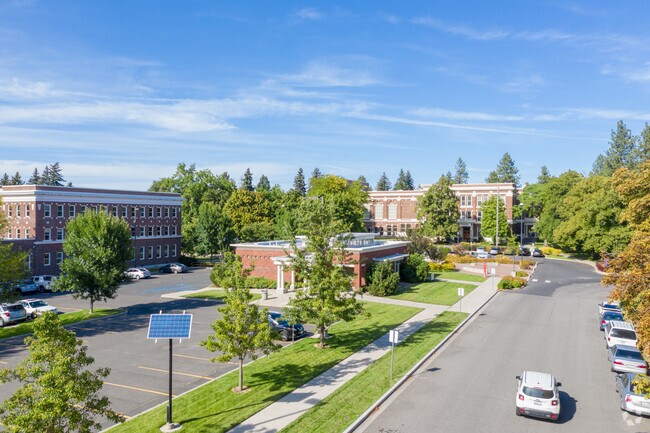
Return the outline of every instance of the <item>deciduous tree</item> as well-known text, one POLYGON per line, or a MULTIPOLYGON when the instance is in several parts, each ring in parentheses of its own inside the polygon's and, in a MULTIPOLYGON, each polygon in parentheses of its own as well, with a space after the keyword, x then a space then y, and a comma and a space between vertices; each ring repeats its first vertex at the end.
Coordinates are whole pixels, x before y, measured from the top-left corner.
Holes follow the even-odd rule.
POLYGON ((205 202, 200 205, 195 228, 196 243, 195 250, 198 254, 211 256, 228 250, 230 244, 235 240, 235 233, 232 227, 232 223, 229 218, 220 207, 213 203, 205 202))
POLYGON ((442 176, 437 183, 433 185, 418 199, 417 212, 418 219, 422 222, 421 229, 423 235, 432 237, 439 242, 455 238, 458 233, 458 220, 460 215, 458 208, 458 198, 451 189, 451 182, 446 176, 442 176))
POLYGON ((364 206, 368 201, 368 194, 357 181, 351 182, 343 178, 332 175, 327 175, 320 178, 312 180, 308 196, 309 197, 323 198, 334 203, 335 209, 335 217, 343 224, 344 232, 356 232, 363 231, 365 227, 363 222, 364 214, 364 206))
POLYGON ((225 204, 224 211, 233 223, 233 228, 238 238, 242 238, 244 227, 252 224, 263 223, 273 225, 271 204, 264 194, 256 191, 250 191, 246 189, 239 189, 233 193, 225 204))
POLYGON ((481 208, 482 215, 481 224, 481 233, 483 237, 491 238, 493 243, 497 244, 497 212, 498 214, 498 241, 506 240, 510 232, 508 225, 508 219, 505 210, 505 204, 502 198, 497 199, 497 195, 492 195, 488 200, 483 202, 481 208))

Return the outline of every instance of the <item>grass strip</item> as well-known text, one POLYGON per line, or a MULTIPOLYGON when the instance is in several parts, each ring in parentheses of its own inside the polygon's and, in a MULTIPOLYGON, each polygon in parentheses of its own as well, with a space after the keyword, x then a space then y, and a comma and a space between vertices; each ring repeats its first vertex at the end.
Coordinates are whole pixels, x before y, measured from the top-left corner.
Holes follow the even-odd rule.
POLYGON ((342 432, 386 392, 423 357, 467 317, 467 313, 446 312, 431 321, 394 348, 393 382, 389 381, 390 357, 390 352, 385 355, 329 396, 320 402, 301 417, 282 430, 281 433, 301 433, 305 432, 316 433, 320 432, 327 433, 342 432))
POLYGON ((388 297, 390 298, 418 302, 440 305, 453 305, 461 299, 457 294, 457 289, 461 287, 465 289, 465 297, 478 286, 453 282, 424 282, 418 284, 399 286, 397 294, 388 297))
MULTIPOLYGON (((227 291, 222 289, 213 289, 215 290, 204 291, 186 295, 182 296, 185 298, 191 298, 206 299, 222 301, 223 302, 226 296, 227 291)), ((261 294, 257 293, 251 293, 253 301, 261 299, 261 294)))
MULTIPOLYGON (((86 310, 64 313, 58 316, 61 324, 65 326, 71 324, 113 315, 121 312, 123 310, 113 309, 95 309, 92 315, 86 310)), ((17 325, 0 328, 0 339, 23 335, 32 333, 33 325, 33 321, 27 321, 17 325)))
POLYGON ((440 273, 436 272, 435 273, 436 278, 444 279, 448 279, 462 281, 479 282, 483 282, 488 279, 480 275, 464 273, 456 271, 445 271, 440 273))
MULTIPOLYGON (((235 393, 231 391, 238 383, 237 369, 228 374, 173 400, 174 420, 183 426, 183 431, 212 433, 225 432, 290 392, 322 373, 383 335, 421 310, 416 308, 366 302, 365 307, 370 316, 359 317, 350 322, 340 322, 332 327, 327 349, 315 348, 316 339, 305 338, 268 357, 256 361, 244 367, 244 383, 251 389, 244 393, 235 393)), ((110 433, 158 433, 166 418, 166 406, 163 405, 129 420, 110 429, 110 433)))

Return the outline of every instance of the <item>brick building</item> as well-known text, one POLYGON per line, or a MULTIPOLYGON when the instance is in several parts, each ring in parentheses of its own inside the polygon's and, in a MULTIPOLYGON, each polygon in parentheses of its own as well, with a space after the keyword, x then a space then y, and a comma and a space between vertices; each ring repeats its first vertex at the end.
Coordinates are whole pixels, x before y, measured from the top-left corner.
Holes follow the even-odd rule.
MULTIPOLYGON (((482 183, 480 184, 453 184, 451 188, 459 199, 459 238, 464 241, 475 241, 481 239, 481 233, 480 229, 482 216, 481 205, 492 196, 497 194, 504 201, 506 213, 508 219, 506 223, 510 225, 514 233, 518 234, 523 233, 523 238, 531 237, 535 221, 533 218, 513 219, 513 206, 515 206, 515 185, 511 183, 482 183)), ((417 207, 418 199, 427 191, 430 185, 424 185, 421 189, 396 191, 370 191, 364 219, 368 231, 390 236, 403 236, 409 228, 418 228, 417 207)))
POLYGON ((29 252, 29 267, 32 274, 60 274, 59 265, 64 259, 62 245, 65 239, 65 228, 68 220, 90 208, 94 210, 102 209, 126 220, 130 224, 134 243, 135 258, 130 265, 143 266, 177 261, 180 255, 181 239, 181 207, 182 199, 179 194, 96 189, 34 185, 19 185, 17 186, 3 186, 0 190, 2 201, 2 211, 9 221, 8 231, 0 234, 0 240, 4 242, 12 242, 16 248, 29 252))
MULTIPOLYGON (((243 243, 230 245, 235 249, 235 254, 241 256, 244 267, 250 267, 254 264, 253 276, 265 277, 276 281, 276 289, 283 293, 287 285, 293 289, 295 282, 295 273, 289 269, 291 258, 289 253, 291 246, 290 241, 264 241, 260 242, 243 243)), ((368 264, 373 261, 382 261, 387 260, 394 263, 395 269, 398 270, 400 262, 407 256, 407 248, 408 242, 376 240, 376 233, 353 233, 347 241, 345 250, 350 254, 351 264, 354 273, 353 282, 354 287, 358 289, 365 285, 365 277, 368 264)), ((296 248, 301 249, 306 248, 306 238, 298 238, 296 248)))

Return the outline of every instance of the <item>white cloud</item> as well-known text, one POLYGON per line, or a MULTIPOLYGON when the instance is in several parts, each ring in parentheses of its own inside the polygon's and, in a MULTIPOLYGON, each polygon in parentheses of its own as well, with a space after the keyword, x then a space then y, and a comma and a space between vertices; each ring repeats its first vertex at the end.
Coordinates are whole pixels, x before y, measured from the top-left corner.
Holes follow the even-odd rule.
POLYGON ((313 8, 311 8, 307 7, 299 10, 295 13, 296 17, 297 17, 302 20, 319 20, 323 18, 323 14, 319 11, 313 8))
POLYGON ((39 99, 60 96, 64 93, 62 92, 54 90, 51 83, 39 81, 31 81, 21 80, 15 77, 7 80, 0 80, 0 99, 39 99))
POLYGON ((490 121, 520 121, 526 119, 522 116, 518 115, 509 115, 493 114, 491 113, 455 111, 438 108, 421 108, 408 112, 411 114, 425 118, 434 118, 454 120, 467 120, 490 121))
POLYGON ((338 59, 320 59, 309 63, 297 74, 281 76, 276 80, 292 85, 304 87, 361 87, 375 85, 380 83, 379 79, 369 70, 371 65, 375 63, 372 59, 356 57, 349 57, 338 59))
POLYGON ((412 20, 413 23, 436 29, 446 33, 457 35, 476 40, 487 40, 504 39, 512 34, 510 31, 502 29, 479 30, 469 26, 464 25, 450 24, 435 18, 429 17, 417 17, 412 20))

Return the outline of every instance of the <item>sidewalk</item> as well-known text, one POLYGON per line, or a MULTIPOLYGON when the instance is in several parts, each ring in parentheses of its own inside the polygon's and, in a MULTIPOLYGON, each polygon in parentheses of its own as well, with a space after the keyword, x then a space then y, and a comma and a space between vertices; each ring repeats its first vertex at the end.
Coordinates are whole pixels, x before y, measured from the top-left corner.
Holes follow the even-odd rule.
MULTIPOLYGON (((229 431, 229 433, 262 432, 268 433, 277 432, 291 423, 389 351, 390 345, 386 334, 356 353, 347 358, 329 370, 283 397, 229 431)), ((459 302, 451 306, 436 305, 374 297, 367 295, 362 296, 364 301, 386 303, 400 305, 416 306, 424 310, 395 328, 400 332, 400 341, 404 340, 438 315, 447 310, 454 311, 461 311, 471 313, 481 307, 495 292, 499 277, 495 277, 479 284, 474 290, 459 302)), ((275 298, 257 302, 266 306, 277 306, 285 296, 281 295, 275 298)))

